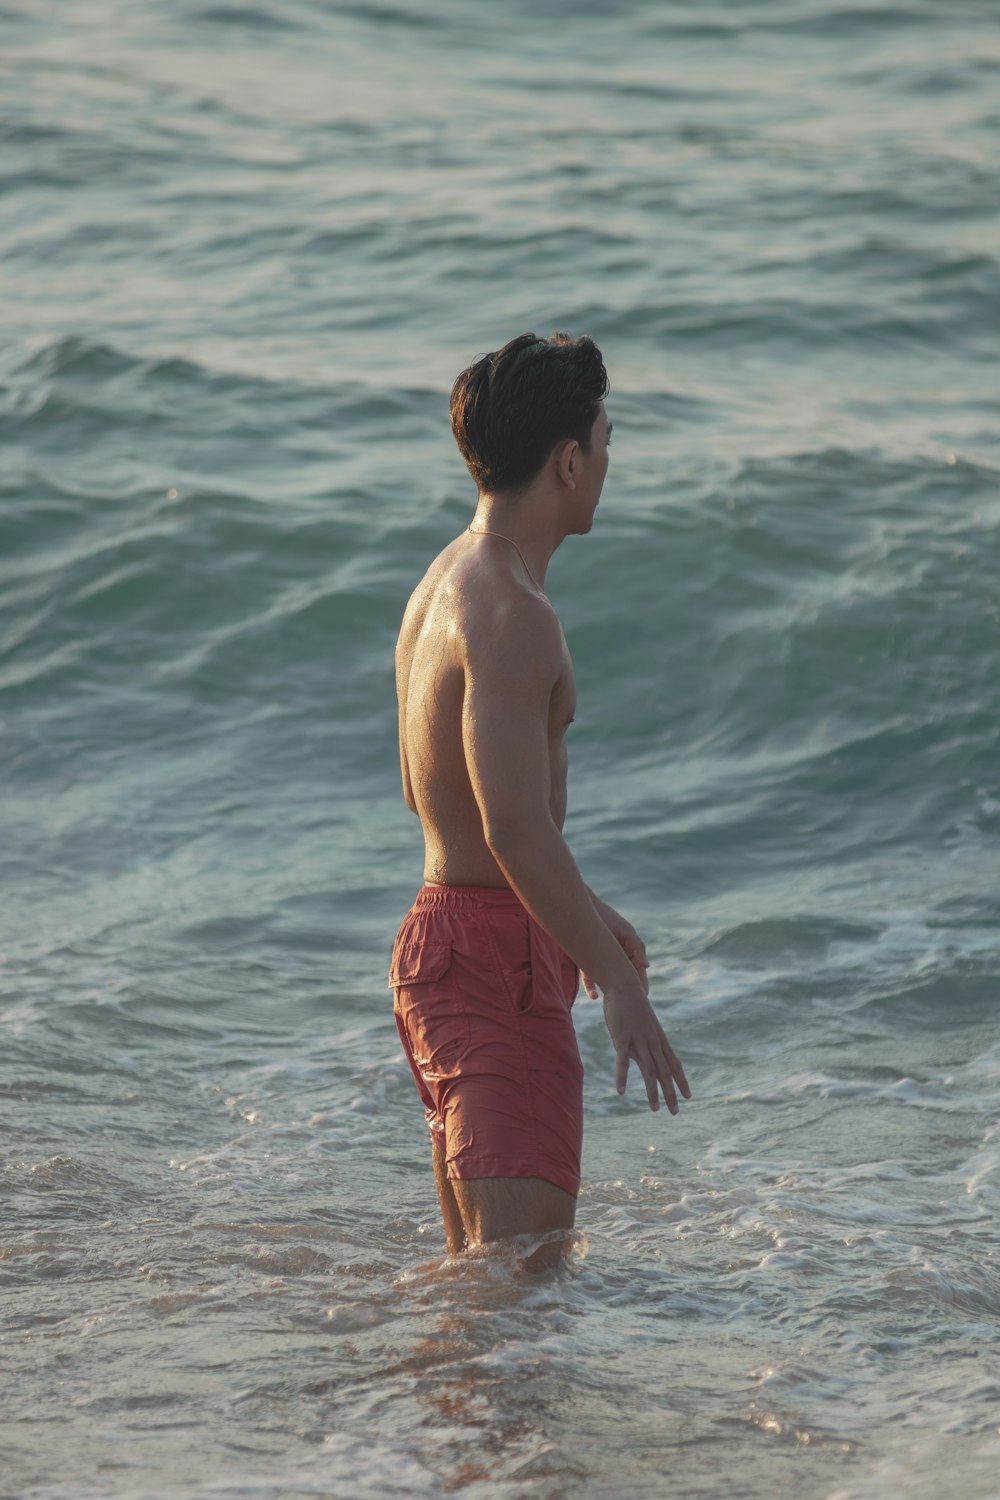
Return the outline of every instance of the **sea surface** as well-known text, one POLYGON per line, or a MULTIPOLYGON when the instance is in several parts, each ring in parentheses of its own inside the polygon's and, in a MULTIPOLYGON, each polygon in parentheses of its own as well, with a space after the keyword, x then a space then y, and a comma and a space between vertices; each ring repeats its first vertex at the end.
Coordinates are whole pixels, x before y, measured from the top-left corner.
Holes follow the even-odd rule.
POLYGON ((5 1500, 384 1500, 658 1500, 995 1500, 1000 1491, 1000 8, 993 0, 603 0, 2 0, 0 30, 0 1492, 5 1500), (620 1100, 599 1003, 577 1001, 587 1120, 577 1250, 562 1273, 518 1277, 509 1256, 446 1258, 420 1105, 396 1039, 385 975, 394 932, 421 879, 422 841, 399 790, 391 650, 406 598, 430 560, 470 519, 476 498, 448 431, 447 392, 460 368, 525 329, 592 334, 612 375, 613 460, 593 533, 566 542, 548 573, 578 672, 567 834, 588 882, 636 922, 652 954, 653 995, 695 1092, 677 1119, 649 1113, 636 1077, 620 1100))

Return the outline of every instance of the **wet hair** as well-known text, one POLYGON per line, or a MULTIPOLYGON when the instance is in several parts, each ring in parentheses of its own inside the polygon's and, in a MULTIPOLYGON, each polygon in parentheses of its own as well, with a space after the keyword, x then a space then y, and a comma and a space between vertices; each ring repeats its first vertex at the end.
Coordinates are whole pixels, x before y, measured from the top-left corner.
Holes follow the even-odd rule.
POLYGON ((481 493, 521 489, 539 472, 557 442, 572 437, 588 452, 592 427, 610 387, 600 351, 589 336, 574 339, 558 331, 545 340, 529 332, 512 340, 500 350, 483 356, 460 374, 452 389, 450 407, 452 428, 458 447, 481 493))

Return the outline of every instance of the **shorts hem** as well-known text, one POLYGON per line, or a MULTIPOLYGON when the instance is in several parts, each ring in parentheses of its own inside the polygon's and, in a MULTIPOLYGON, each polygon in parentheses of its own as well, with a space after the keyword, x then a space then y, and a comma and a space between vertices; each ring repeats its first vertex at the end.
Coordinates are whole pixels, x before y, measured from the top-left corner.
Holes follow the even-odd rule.
POLYGON ((578 1198, 581 1180, 580 1176, 542 1162, 512 1162, 489 1156, 472 1157, 463 1156, 459 1161, 446 1163, 446 1175, 450 1181, 464 1181, 497 1178, 539 1178, 559 1188, 574 1198, 578 1198))

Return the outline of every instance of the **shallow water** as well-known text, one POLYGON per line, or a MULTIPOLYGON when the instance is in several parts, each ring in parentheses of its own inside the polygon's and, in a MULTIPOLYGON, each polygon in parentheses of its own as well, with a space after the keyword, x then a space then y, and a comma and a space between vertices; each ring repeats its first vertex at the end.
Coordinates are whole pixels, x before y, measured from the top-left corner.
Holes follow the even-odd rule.
POLYGON ((751 0, 723 5, 418 5, 7 0, 0 13, 0 264, 7 335, 0 345, 0 583, 2 1170, 0 1493, 17 1497, 540 1496, 660 1495, 983 1500, 1000 1494, 1000 1233, 998 630, 998 37, 993 6, 751 0), (567 832, 589 882, 634 919, 652 952, 654 991, 696 1093, 677 1121, 618 1096, 599 1006, 577 1002, 588 1116, 578 1246, 565 1272, 531 1282, 504 1259, 446 1260, 419 1107, 396 1040, 385 976, 392 936, 420 878, 420 838, 398 792, 391 654, 401 609, 425 562, 469 520, 474 497, 447 430, 447 390, 464 363, 527 327, 592 333, 612 373, 613 460, 593 535, 567 543, 548 574, 579 678, 567 832))

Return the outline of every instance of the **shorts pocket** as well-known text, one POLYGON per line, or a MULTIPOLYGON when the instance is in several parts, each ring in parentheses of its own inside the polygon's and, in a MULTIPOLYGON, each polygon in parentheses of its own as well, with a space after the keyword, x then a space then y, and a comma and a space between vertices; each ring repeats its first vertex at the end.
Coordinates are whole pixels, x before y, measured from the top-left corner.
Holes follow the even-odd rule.
POLYGON ((469 1017, 458 985, 451 973, 453 962, 452 943, 443 940, 396 944, 388 979, 395 992, 395 1013, 404 1031, 418 1070, 428 1083, 455 1075, 460 1057, 467 1051, 470 1035, 469 1017))
POLYGON ((452 944, 445 941, 429 941, 421 943, 398 944, 394 950, 389 975, 389 986, 394 989, 420 983, 429 983, 442 978, 450 966, 452 959, 452 944))

